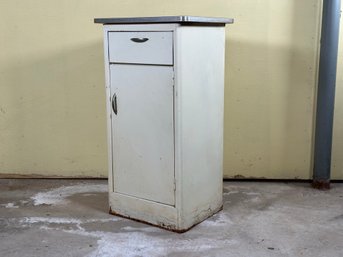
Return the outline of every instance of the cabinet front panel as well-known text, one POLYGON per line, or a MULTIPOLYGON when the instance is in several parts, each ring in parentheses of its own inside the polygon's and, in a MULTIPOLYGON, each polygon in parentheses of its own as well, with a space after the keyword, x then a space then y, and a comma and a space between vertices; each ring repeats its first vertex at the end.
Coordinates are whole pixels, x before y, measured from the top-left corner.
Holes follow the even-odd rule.
POLYGON ((138 32, 109 32, 109 59, 111 63, 133 63, 152 64, 173 65, 173 56, 172 47, 173 43, 172 32, 147 32, 142 31, 138 32))
POLYGON ((113 158, 113 180, 115 192, 161 203, 171 205, 175 205, 174 180, 174 124, 173 97, 174 93, 173 84, 173 68, 169 66, 133 65, 118 64, 111 64, 110 73, 112 105, 112 136, 113 158))

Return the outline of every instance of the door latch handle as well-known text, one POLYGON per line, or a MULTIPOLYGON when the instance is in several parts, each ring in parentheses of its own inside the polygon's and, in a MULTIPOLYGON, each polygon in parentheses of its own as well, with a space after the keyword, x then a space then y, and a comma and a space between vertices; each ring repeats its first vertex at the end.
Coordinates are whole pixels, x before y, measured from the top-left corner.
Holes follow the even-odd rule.
POLYGON ((115 114, 116 116, 117 114, 117 97, 115 93, 114 92, 112 99, 112 107, 113 111, 115 114))
POLYGON ((131 38, 130 40, 137 43, 143 43, 149 40, 149 38, 131 38))

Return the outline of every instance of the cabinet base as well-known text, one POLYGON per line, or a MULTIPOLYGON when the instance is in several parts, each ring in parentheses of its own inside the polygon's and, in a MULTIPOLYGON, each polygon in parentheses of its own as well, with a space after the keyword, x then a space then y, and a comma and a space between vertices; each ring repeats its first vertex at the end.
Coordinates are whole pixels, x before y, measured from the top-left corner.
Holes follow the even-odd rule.
POLYGON ((171 228, 167 226, 163 226, 162 224, 155 224, 142 220, 130 217, 130 216, 123 215, 118 213, 114 211, 110 208, 109 213, 113 215, 128 219, 138 222, 156 227, 167 230, 173 232, 180 233, 184 233, 188 231, 192 228, 208 218, 212 217, 215 214, 223 210, 223 205, 221 205, 221 207, 216 211, 207 217, 205 219, 194 224, 188 228, 184 229, 179 229, 171 228))

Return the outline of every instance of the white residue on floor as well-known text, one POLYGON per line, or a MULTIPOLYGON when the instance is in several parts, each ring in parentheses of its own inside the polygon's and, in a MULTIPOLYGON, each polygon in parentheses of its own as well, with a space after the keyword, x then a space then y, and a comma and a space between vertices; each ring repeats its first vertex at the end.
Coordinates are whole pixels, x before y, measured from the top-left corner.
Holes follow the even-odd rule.
POLYGON ((77 219, 73 218, 55 217, 24 217, 19 220, 19 223, 24 224, 46 223, 49 224, 80 224, 96 222, 102 222, 117 221, 121 219, 122 218, 117 217, 113 217, 104 219, 77 219))
POLYGON ((228 216, 228 215, 221 211, 222 212, 220 212, 216 214, 211 218, 205 220, 198 225, 198 226, 202 227, 203 226, 209 226, 207 227, 216 226, 226 226, 232 224, 234 224, 233 223, 228 216))
POLYGON ((19 206, 18 206, 13 203, 8 203, 6 204, 2 204, 0 205, 6 208, 19 208, 19 206))
POLYGON ((104 184, 105 185, 93 184, 78 184, 69 186, 64 186, 45 192, 40 192, 31 197, 32 200, 34 205, 41 205, 45 204, 50 205, 56 205, 60 204, 67 203, 68 200, 66 198, 72 195, 80 193, 88 193, 98 192, 96 193, 103 192, 107 192, 108 190, 108 186, 104 184))
POLYGON ((24 227, 29 227, 33 225, 34 224, 40 224, 42 229, 46 229, 50 228, 49 225, 57 225, 55 224, 61 225, 66 224, 70 225, 74 225, 76 226, 78 230, 84 230, 81 225, 84 224, 96 222, 99 223, 108 222, 112 222, 120 220, 122 218, 117 217, 113 217, 104 219, 77 219, 73 218, 55 217, 24 217, 26 218, 21 218, 18 223, 24 227))
POLYGON ((18 223, 22 226, 39 226, 40 229, 61 231, 77 235, 91 237, 97 239, 97 247, 86 256, 89 257, 106 256, 126 257, 147 256, 152 257, 165 256, 169 253, 178 252, 197 252, 200 254, 207 250, 226 247, 237 244, 237 240, 219 238, 221 235, 215 232, 218 226, 231 223, 227 216, 222 214, 217 214, 214 221, 207 221, 199 226, 197 230, 188 231, 189 235, 185 234, 181 236, 171 232, 166 234, 163 230, 153 227, 134 227, 126 226, 113 232, 99 231, 87 231, 83 225, 92 222, 99 222, 118 221, 123 219, 117 217, 113 217, 109 219, 82 219, 51 217, 31 217, 21 218, 18 223), (75 228, 65 229, 65 226, 58 227, 56 224, 73 224, 75 228))
POLYGON ((145 232, 153 232, 160 231, 155 227, 150 226, 146 227, 137 227, 125 226, 127 227, 122 227, 121 230, 130 231, 134 231, 138 232, 136 231, 145 232))
POLYGON ((228 192, 224 192, 223 195, 227 195, 236 194, 240 192, 238 191, 230 191, 228 192))
POLYGON ((94 251, 90 253, 87 257, 98 257, 96 256, 109 257, 113 256, 120 257, 127 257, 146 256, 153 257, 166 256, 171 253, 176 252, 189 252, 203 254, 204 251, 217 248, 226 247, 238 243, 234 240, 225 239, 219 240, 215 237, 213 238, 199 237, 182 240, 172 236, 168 237, 154 236, 139 232, 110 233, 110 232, 96 232, 76 231, 68 231, 68 232, 86 236, 94 236, 99 238, 97 242, 98 246, 94 251))
POLYGON ((260 196, 261 194, 262 193, 254 192, 243 192, 243 194, 254 196, 260 196))

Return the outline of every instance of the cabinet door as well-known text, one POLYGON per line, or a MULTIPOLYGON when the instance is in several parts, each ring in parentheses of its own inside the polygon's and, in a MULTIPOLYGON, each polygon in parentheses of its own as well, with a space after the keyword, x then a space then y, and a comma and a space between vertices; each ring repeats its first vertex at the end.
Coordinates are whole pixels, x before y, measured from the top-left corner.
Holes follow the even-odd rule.
POLYGON ((135 65, 114 64, 110 65, 112 105, 112 136, 114 192, 174 206, 175 201, 174 184, 174 132, 173 91, 173 67, 169 66, 135 65))

